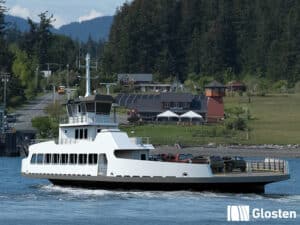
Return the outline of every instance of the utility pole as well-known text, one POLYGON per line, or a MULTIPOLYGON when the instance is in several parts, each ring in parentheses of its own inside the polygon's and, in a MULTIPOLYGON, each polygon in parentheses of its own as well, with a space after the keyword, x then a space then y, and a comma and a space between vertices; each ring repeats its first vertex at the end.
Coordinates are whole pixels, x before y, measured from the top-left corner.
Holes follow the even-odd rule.
POLYGON ((69 64, 67 64, 67 88, 69 88, 69 64))
POLYGON ((7 96, 6 98, 7 92, 6 94, 7 90, 7 82, 8 82, 10 78, 10 74, 8 73, 0 73, 0 77, 2 82, 4 82, 4 93, 3 97, 4 107, 4 111, 6 108, 6 102, 7 100, 6 101, 7 96))

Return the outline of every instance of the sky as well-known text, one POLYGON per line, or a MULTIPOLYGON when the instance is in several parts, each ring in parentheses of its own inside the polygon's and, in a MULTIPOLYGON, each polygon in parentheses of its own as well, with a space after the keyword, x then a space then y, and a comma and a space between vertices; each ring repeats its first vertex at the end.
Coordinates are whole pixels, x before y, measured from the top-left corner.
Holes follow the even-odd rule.
POLYGON ((8 14, 15 16, 21 17, 26 19, 29 17, 35 21, 39 21, 38 16, 41 12, 48 11, 50 16, 52 13, 55 19, 53 25, 57 28, 63 25, 72 22, 80 22, 102 16, 113 15, 115 14, 117 8, 123 5, 126 1, 131 2, 127 0, 6 0, 6 4, 5 4, 8 9, 8 14))

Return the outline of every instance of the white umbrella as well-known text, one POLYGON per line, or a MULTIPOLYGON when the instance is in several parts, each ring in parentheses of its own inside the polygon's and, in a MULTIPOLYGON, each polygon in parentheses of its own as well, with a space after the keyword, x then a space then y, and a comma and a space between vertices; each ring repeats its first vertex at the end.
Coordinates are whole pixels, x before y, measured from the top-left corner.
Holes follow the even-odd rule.
POLYGON ((185 113, 181 115, 180 114, 180 118, 189 118, 190 120, 194 119, 198 119, 203 120, 203 117, 202 116, 198 114, 193 111, 189 111, 185 113))
POLYGON ((175 113, 169 110, 166 111, 157 115, 157 118, 168 118, 169 121, 169 118, 179 118, 179 116, 175 113))

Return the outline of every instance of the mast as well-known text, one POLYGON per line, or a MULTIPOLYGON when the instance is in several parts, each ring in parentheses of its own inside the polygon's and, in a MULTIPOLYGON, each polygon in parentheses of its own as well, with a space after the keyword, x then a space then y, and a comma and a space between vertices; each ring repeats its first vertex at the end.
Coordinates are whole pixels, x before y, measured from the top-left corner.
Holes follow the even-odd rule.
POLYGON ((90 55, 91 54, 87 53, 86 58, 86 92, 85 97, 87 97, 91 95, 90 88, 90 55))

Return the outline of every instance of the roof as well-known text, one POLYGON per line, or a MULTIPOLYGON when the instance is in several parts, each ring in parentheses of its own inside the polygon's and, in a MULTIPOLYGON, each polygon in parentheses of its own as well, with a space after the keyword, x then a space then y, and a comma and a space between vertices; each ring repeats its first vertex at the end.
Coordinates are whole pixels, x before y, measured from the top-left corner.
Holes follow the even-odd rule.
POLYGON ((166 111, 157 115, 158 119, 160 117, 171 118, 169 117, 174 117, 178 118, 179 116, 175 113, 169 110, 166 111))
POLYGON ((203 118, 202 116, 198 114, 193 111, 189 111, 185 113, 181 115, 180 114, 180 118, 200 118, 198 119, 203 118))
POLYGON ((118 74, 118 81, 126 79, 135 81, 136 82, 152 82, 153 80, 153 75, 151 74, 118 74))
POLYGON ((213 81, 212 82, 205 86, 205 88, 225 88, 225 85, 224 85, 220 83, 215 80, 213 81))
POLYGON ((91 95, 86 97, 80 98, 78 98, 74 100, 70 100, 66 103, 70 103, 72 102, 76 103, 83 102, 96 102, 94 101, 101 102, 112 103, 114 102, 114 98, 112 96, 108 95, 103 95, 97 94, 95 95, 91 95))
POLYGON ((228 83, 227 86, 232 87, 232 86, 235 87, 245 87, 246 86, 243 82, 237 81, 232 81, 228 83))
POLYGON ((166 92, 164 93, 160 93, 160 96, 161 102, 192 102, 193 98, 193 95, 189 93, 176 93, 170 92, 166 92))

